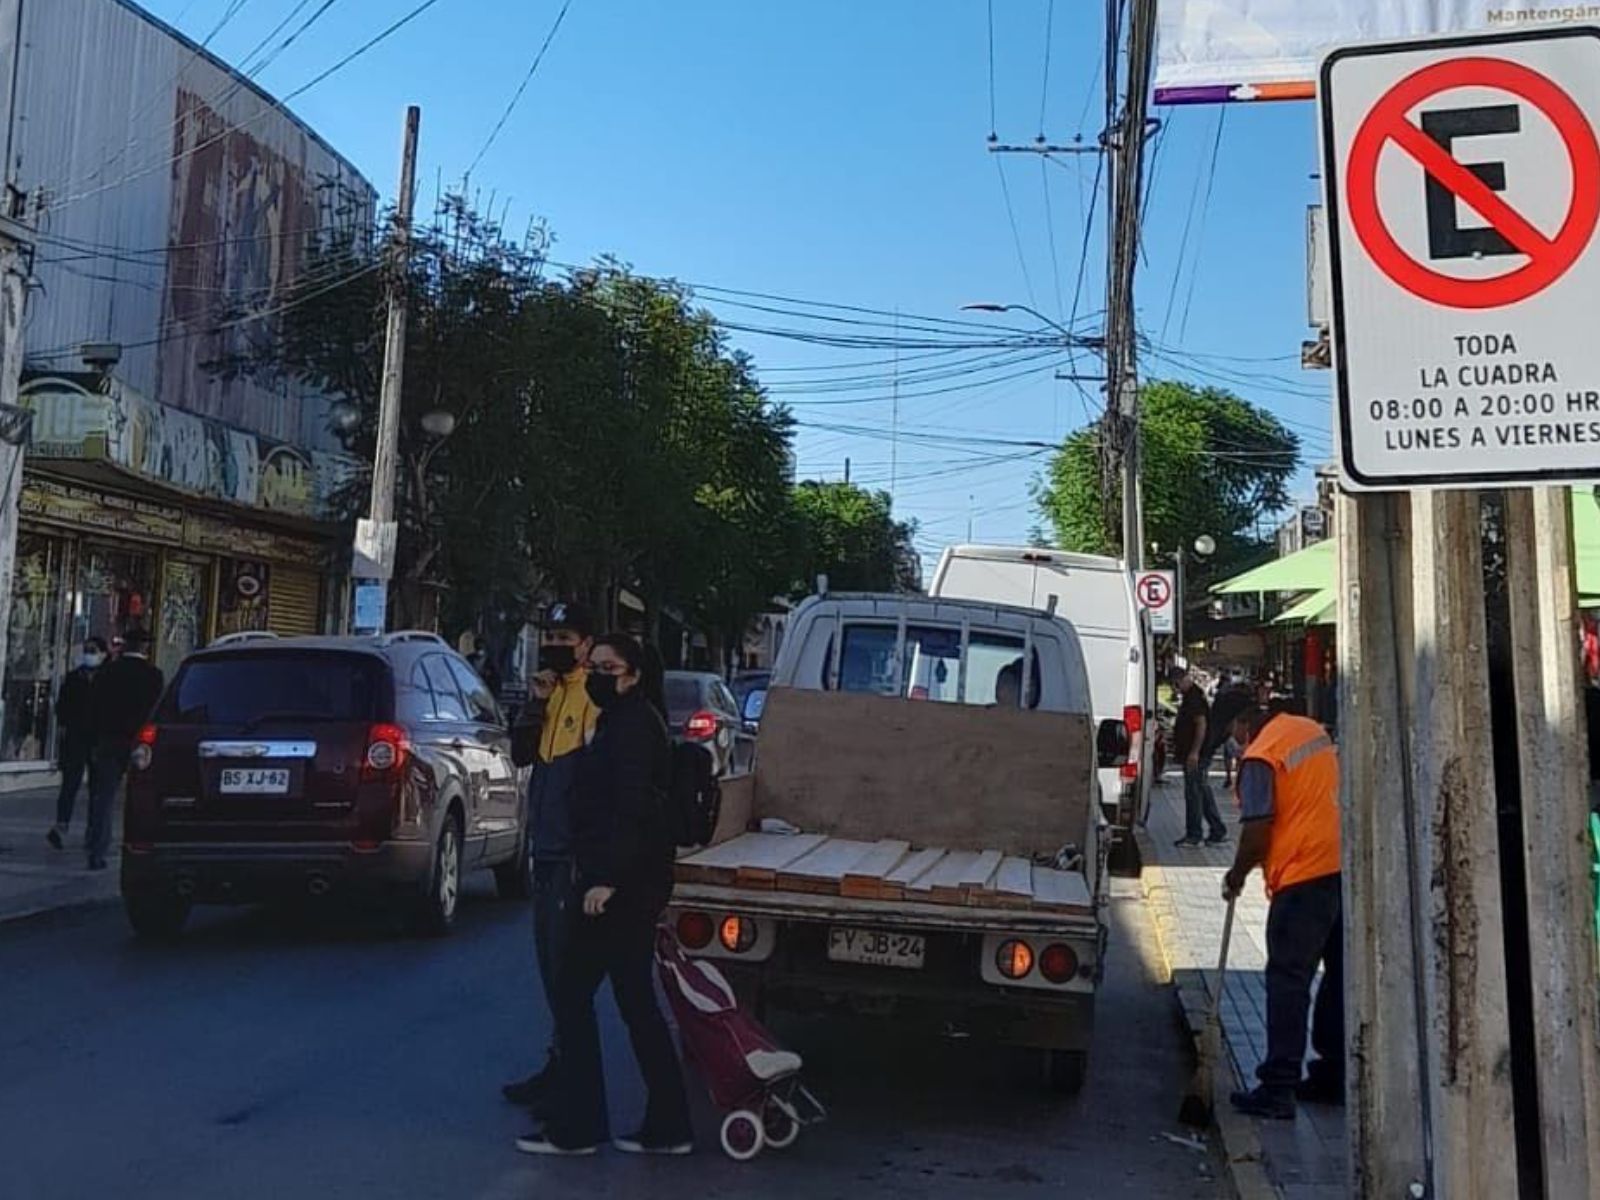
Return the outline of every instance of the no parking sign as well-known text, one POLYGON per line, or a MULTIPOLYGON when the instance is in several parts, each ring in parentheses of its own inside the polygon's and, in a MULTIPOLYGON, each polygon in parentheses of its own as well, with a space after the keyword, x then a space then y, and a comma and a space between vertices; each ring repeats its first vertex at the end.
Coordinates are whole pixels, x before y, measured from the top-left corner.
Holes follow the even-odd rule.
POLYGON ((1175 632, 1175 573, 1170 571, 1149 571, 1138 574, 1135 583, 1135 590, 1139 604, 1149 612, 1151 633, 1168 634, 1175 632))
POLYGON ((1344 479, 1353 487, 1488 486, 1600 477, 1600 364, 1594 320, 1600 301, 1600 30, 1564 28, 1515 34, 1379 44, 1335 50, 1322 64, 1320 96, 1330 249, 1339 428, 1344 479))

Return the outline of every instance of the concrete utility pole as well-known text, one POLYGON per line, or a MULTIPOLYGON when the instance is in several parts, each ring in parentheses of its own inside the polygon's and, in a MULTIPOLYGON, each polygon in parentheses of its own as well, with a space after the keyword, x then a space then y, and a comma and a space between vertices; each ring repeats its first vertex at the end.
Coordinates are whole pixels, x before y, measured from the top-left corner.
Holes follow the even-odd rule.
POLYGON ((376 448, 369 515, 375 524, 387 524, 395 521, 394 498, 398 462, 398 443, 407 321, 407 274, 414 203, 416 155, 421 109, 414 105, 407 108, 396 214, 390 249, 387 322, 376 448))
POLYGON ((421 108, 412 104, 406 112, 396 210, 388 252, 388 316, 368 519, 358 523, 356 554, 357 600, 354 627, 360 631, 380 632, 387 624, 386 584, 392 574, 396 536, 395 497, 406 334, 411 230, 414 206, 416 157, 421 108))
MULTIPOLYGON (((1112 231, 1108 265, 1105 351, 1107 412, 1103 437, 1104 494, 1108 499, 1106 526, 1108 537, 1118 535, 1129 570, 1143 568, 1143 525, 1136 331, 1133 290, 1139 248, 1143 166, 1155 37, 1156 0, 1132 0, 1127 59, 1127 75, 1121 114, 1107 134, 1112 231), (1121 492, 1120 522, 1108 505, 1115 489, 1121 492)), ((1115 43, 1115 0, 1108 7, 1108 25, 1115 43)), ((1107 65, 1108 76, 1115 77, 1115 57, 1107 65)))

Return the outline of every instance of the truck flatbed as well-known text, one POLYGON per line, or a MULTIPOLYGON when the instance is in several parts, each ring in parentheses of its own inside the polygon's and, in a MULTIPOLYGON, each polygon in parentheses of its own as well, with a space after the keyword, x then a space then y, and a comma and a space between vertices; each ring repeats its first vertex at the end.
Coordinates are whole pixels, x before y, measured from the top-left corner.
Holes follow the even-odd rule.
POLYGON ((867 841, 812 834, 746 833, 679 859, 675 870, 680 892, 696 884, 728 889, 729 899, 742 891, 769 890, 808 896, 920 905, 949 920, 951 908, 1003 909, 1015 915, 1030 912, 1094 916, 1095 906, 1087 881, 1081 872, 1057 870, 999 850, 913 849, 908 842, 890 839, 867 841))

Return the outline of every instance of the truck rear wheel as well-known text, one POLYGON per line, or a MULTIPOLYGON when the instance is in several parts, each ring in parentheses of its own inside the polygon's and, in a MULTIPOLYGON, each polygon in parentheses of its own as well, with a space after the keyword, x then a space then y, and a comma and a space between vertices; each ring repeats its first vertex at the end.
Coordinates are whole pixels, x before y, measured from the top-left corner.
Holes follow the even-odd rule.
POLYGON ((1074 1096, 1080 1092, 1086 1079, 1088 1053, 1083 1050, 1048 1050, 1044 1052, 1046 1081, 1051 1091, 1061 1096, 1074 1096))

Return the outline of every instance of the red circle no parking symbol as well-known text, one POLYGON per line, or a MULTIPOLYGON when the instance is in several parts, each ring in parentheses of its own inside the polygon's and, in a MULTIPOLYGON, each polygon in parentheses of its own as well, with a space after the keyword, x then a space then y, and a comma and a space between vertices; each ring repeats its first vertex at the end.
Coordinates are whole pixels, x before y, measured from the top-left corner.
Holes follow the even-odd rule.
POLYGON ((1502 58, 1464 57, 1424 67, 1394 85, 1372 108, 1354 136, 1347 164, 1346 183, 1351 224, 1374 263, 1399 286, 1424 300, 1457 309, 1486 309, 1510 305, 1532 297, 1562 277, 1588 246, 1600 219, 1600 145, 1586 116, 1565 90, 1540 72, 1502 58), (1552 238, 1547 236, 1407 117, 1411 109, 1443 91, 1462 87, 1491 88, 1506 91, 1535 107, 1555 126, 1571 163, 1572 193, 1562 225, 1552 238), (1377 180, 1380 157, 1391 141, 1494 228, 1529 261, 1507 272, 1484 278, 1465 278, 1441 273, 1418 261, 1397 242, 1380 209, 1377 180))
POLYGON ((1171 600, 1171 587, 1163 575, 1147 575, 1140 578, 1137 583, 1137 591, 1140 601, 1148 608, 1157 609, 1165 606, 1171 600))

